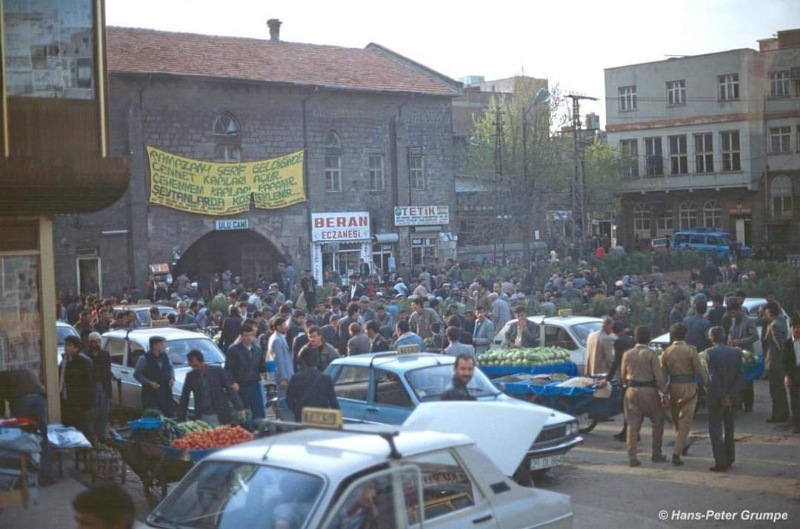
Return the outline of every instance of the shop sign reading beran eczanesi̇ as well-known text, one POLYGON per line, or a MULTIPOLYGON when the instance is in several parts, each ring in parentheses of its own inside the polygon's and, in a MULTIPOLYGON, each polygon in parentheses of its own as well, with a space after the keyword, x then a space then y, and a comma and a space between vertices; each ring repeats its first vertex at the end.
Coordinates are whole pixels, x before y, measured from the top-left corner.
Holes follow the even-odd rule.
POLYGON ((449 214, 449 206, 397 206, 394 208, 395 226, 410 226, 433 225, 446 225, 450 223, 449 214))
POLYGON ((346 241, 358 241, 369 240, 371 235, 370 230, 370 223, 369 212, 326 212, 324 213, 312 213, 312 241, 317 242, 346 241))

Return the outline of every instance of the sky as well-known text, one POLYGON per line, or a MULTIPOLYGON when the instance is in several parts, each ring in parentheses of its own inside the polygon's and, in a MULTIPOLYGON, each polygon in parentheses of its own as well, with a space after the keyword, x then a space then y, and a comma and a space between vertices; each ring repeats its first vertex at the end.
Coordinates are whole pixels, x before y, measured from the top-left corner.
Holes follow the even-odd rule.
POLYGON ((268 39, 267 18, 281 19, 281 40, 287 41, 361 48, 373 41, 454 79, 470 75, 484 76, 488 80, 524 75, 546 79, 563 93, 575 93, 598 98, 597 102, 583 101, 581 112, 597 112, 605 125, 604 68, 742 48, 757 49, 757 40, 771 37, 781 30, 800 28, 800 0, 572 0, 568 2, 529 0, 452 1, 444 0, 403 0, 394 2, 365 0, 106 0, 107 25, 268 39))

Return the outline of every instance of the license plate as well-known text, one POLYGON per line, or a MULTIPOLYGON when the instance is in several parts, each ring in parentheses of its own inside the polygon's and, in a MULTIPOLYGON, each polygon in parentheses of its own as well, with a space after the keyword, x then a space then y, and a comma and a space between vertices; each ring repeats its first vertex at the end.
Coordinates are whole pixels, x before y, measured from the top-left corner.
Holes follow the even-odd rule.
POLYGON ((539 470, 552 467, 560 466, 564 464, 564 455, 556 455, 555 456, 551 456, 533 459, 530 462, 530 470, 539 470))

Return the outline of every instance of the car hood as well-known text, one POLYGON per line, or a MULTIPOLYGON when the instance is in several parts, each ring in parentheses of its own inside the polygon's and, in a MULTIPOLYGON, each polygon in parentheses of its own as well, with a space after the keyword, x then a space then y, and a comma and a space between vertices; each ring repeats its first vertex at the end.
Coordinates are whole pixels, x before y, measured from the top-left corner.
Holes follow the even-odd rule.
POLYGON ((489 402, 455 401, 421 403, 404 422, 404 427, 450 433, 460 433, 469 436, 484 453, 508 476, 512 475, 523 459, 548 419, 549 410, 531 406, 521 406, 514 402, 499 401, 489 402))

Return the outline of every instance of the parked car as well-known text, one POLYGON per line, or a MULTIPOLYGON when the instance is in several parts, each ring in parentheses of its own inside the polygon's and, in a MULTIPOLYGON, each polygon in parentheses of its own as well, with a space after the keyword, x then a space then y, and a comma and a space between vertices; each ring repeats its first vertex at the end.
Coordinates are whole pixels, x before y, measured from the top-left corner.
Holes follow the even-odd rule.
POLYGON ((114 306, 114 312, 115 314, 123 310, 132 310, 137 320, 138 327, 151 327, 151 322, 150 311, 151 307, 157 307, 162 318, 166 318, 170 315, 178 315, 177 309, 171 306, 154 304, 129 304, 114 306))
POLYGON ((210 454, 197 464, 147 518, 147 528, 210 527, 222 528, 273 527, 336 529, 371 527, 396 528, 460 529, 466 527, 519 528, 571 528, 574 520, 570 496, 535 488, 521 487, 508 477, 507 467, 521 461, 526 446, 538 432, 533 428, 522 434, 518 422, 542 424, 541 411, 512 405, 510 416, 506 406, 485 409, 485 413, 463 413, 463 406, 476 406, 467 402, 449 402, 432 405, 430 423, 458 413, 467 427, 484 429, 486 423, 507 417, 490 438, 479 442, 465 435, 398 426, 370 425, 346 425, 343 430, 306 428, 270 436, 210 454), (508 438, 520 437, 515 449, 509 448, 508 438), (503 467, 497 456, 508 456, 503 467))
MULTIPOLYGON (((580 373, 584 372, 585 364, 586 342, 588 335, 602 327, 602 320, 598 318, 585 316, 554 316, 548 317, 540 315, 528 316, 528 321, 534 328, 538 326, 540 333, 540 345, 550 347, 560 347, 569 351, 571 360, 577 365, 580 373)), ((506 332, 516 320, 511 320, 496 334, 490 347, 494 349, 506 347, 507 343, 505 338, 506 332)))
MULTIPOLYGON (((175 402, 179 401, 186 374, 191 370, 186 355, 195 348, 203 353, 207 364, 224 364, 224 355, 213 341, 203 334, 174 328, 165 327, 152 329, 116 330, 105 333, 102 337, 101 347, 110 352, 112 373, 121 380, 121 396, 115 388, 112 402, 127 409, 138 411, 142 410, 141 399, 141 384, 133 378, 137 360, 149 349, 149 340, 151 336, 163 336, 166 341, 166 352, 175 370, 175 382, 172 389, 175 402)), ((190 401, 189 408, 193 410, 193 397, 190 401)))
POLYGON ((669 250, 668 245, 669 239, 665 237, 652 238, 650 244, 650 250, 654 252, 661 252, 669 250))
POLYGON ((684 230, 676 231, 671 238, 671 249, 676 250, 691 250, 710 253, 714 254, 723 259, 730 259, 732 245, 738 245, 738 250, 739 256, 745 258, 750 256, 752 251, 748 246, 737 243, 735 239, 729 233, 720 231, 714 228, 693 228, 684 230))
MULTIPOLYGON (((325 371, 334 380, 334 388, 345 419, 357 422, 363 421, 387 424, 403 424, 415 408, 422 403, 438 401, 453 377, 454 357, 431 353, 398 354, 394 352, 357 355, 334 360, 325 371)), ((532 472, 543 471, 563 464, 564 454, 584 441, 578 434, 578 423, 572 416, 553 410, 511 398, 499 391, 481 371, 476 369, 468 388, 479 402, 509 402, 526 407, 533 406, 547 411, 547 423, 535 442, 531 445, 526 456, 526 463, 532 472)))
MULTIPOLYGON (((768 301, 764 298, 745 298, 742 305, 745 313, 752 317, 756 317, 759 311, 768 301)), ((670 341, 669 331, 653 339, 649 344, 651 348, 658 349, 663 349, 668 346, 670 341)), ((756 326, 759 338, 753 345, 753 353, 759 356, 763 356, 763 350, 761 340, 763 330, 763 326, 759 325, 756 326)), ((782 313, 781 317, 786 321, 788 329, 788 316, 785 311, 781 308, 782 313)), ((712 302, 708 301, 708 310, 712 309, 712 302)))
POLYGON ((57 340, 57 347, 58 365, 60 365, 64 352, 65 338, 68 336, 72 336, 81 337, 75 327, 63 321, 59 320, 56 322, 57 340))

